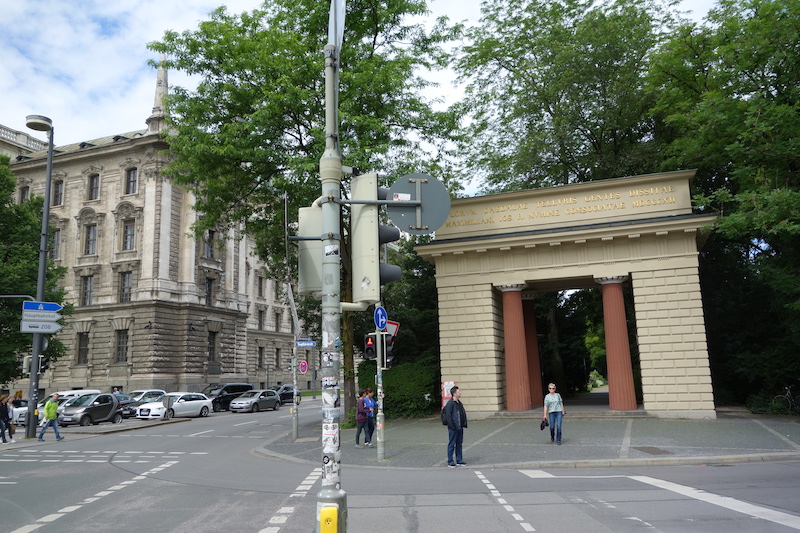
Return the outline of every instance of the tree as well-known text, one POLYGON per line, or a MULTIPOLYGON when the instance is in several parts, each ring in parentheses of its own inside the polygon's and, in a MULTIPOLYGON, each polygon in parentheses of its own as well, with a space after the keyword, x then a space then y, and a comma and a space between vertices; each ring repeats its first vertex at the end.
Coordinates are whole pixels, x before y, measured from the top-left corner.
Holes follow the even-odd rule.
POLYGON ((471 168, 485 177, 489 191, 518 190, 645 173, 658 168, 657 144, 653 142, 654 124, 648 112, 653 97, 645 92, 648 55, 662 38, 661 25, 670 21, 667 2, 650 2, 642 0, 618 0, 599 3, 579 0, 531 0, 525 1, 491 0, 483 4, 481 25, 468 32, 471 43, 463 47, 456 67, 463 81, 469 81, 466 101, 458 107, 473 118, 469 161, 471 168))
MULTIPOLYGON (((35 296, 38 280, 39 248, 41 237, 41 221, 43 201, 42 197, 33 197, 19 204, 15 203, 16 179, 9 168, 9 157, 0 154, 0 294, 6 295, 15 294, 35 296)), ((0 303, 0 383, 7 383, 22 376, 20 362, 23 355, 30 352, 33 334, 19 332, 22 300, 1 298, 0 303)), ((57 286, 66 269, 48 265, 45 294, 48 301, 63 303, 64 291, 57 286)), ((54 360, 65 354, 65 347, 54 337, 44 354, 54 360)), ((70 314, 72 306, 68 306, 62 313, 70 314)), ((25 369, 26 374, 31 369, 25 369)))
POLYGON ((800 373, 800 330, 796 327, 800 316, 800 148, 800 36, 800 3, 788 0, 721 0, 702 26, 684 25, 654 58, 650 81, 656 100, 655 112, 669 129, 671 138, 666 147, 666 167, 699 168, 695 182, 700 194, 694 200, 702 208, 721 212, 715 226, 718 234, 701 257, 701 271, 708 272, 704 294, 707 303, 709 339, 715 381, 731 379, 726 385, 730 397, 741 395, 734 390, 758 385, 773 391, 800 373), (758 373, 760 384, 742 381, 748 372, 758 373))
MULTIPOLYGON (((285 251, 284 196, 288 196, 288 220, 294 223, 298 207, 310 204, 319 195, 318 164, 325 144, 323 48, 327 41, 329 3, 309 0, 269 0, 261 9, 235 16, 220 7, 194 31, 167 32, 162 41, 149 44, 150 48, 168 55, 166 66, 201 78, 196 91, 176 87, 166 101, 172 130, 167 137, 172 161, 164 170, 175 182, 193 190, 197 199, 195 207, 203 216, 196 226, 197 231, 240 226, 257 240, 259 254, 268 259, 271 275, 284 280, 285 251)), ((440 45, 457 35, 458 27, 450 28, 442 20, 427 34, 421 26, 404 24, 406 17, 426 14, 425 0, 359 0, 348 2, 344 40, 340 59, 339 138, 344 164, 367 171, 380 170, 383 174, 428 169, 439 163, 449 169, 447 143, 456 136, 456 118, 452 112, 435 112, 419 92, 430 85, 417 72, 444 66, 447 57, 440 45)), ((345 314, 342 342, 346 380, 345 401, 352 402, 352 316, 345 314)), ((450 176, 437 174, 457 189, 459 184, 450 176)), ((346 271, 343 276, 343 298, 348 279, 346 271)))

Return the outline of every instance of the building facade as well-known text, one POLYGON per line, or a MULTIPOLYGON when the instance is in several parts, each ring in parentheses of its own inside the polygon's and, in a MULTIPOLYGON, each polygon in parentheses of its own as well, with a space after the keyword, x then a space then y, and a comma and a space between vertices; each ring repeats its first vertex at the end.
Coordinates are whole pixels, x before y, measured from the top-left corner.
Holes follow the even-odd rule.
MULTIPOLYGON (((56 361, 39 379, 43 393, 82 387, 105 390, 115 386, 128 390, 146 388, 196 391, 211 383, 248 382, 260 387, 292 381, 291 360, 296 328, 286 301, 286 285, 269 278, 251 240, 245 235, 208 231, 202 240, 192 235, 192 226, 200 215, 193 210, 194 196, 162 174, 167 146, 162 136, 165 126, 162 102, 167 90, 167 71, 159 68, 153 109, 144 129, 71 145, 56 147, 53 162, 50 216, 51 235, 50 256, 55 264, 68 268, 62 282, 74 311, 57 337, 69 348, 69 355, 56 361)), ((47 147, 16 158, 11 167, 18 180, 17 201, 24 201, 31 195, 44 195, 47 147)), ((14 384, 14 388, 27 390, 26 380, 14 384)))

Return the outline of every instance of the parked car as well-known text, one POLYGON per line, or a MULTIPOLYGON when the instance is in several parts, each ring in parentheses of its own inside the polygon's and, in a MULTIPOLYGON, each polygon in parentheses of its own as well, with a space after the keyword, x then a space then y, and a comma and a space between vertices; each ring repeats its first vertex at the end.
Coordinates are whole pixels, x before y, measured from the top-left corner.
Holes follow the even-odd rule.
POLYGON ((93 395, 84 395, 67 402, 58 417, 58 421, 59 425, 66 426, 79 423, 82 427, 103 422, 121 423, 123 419, 118 399, 115 395, 108 393, 102 393, 93 395))
POLYGON ((27 399, 15 399, 11 401, 13 410, 12 419, 12 423, 19 425, 24 425, 24 419, 27 415, 28 403, 29 403, 27 399), (20 422, 20 418, 23 418, 22 422, 20 422))
POLYGON ((274 390, 276 390, 281 400, 281 404, 290 403, 295 401, 295 391, 296 393, 296 404, 299 405, 301 401, 301 397, 299 389, 298 389, 291 384, 285 384, 283 385, 270 387, 274 390))
POLYGON ((159 401, 146 403, 139 406, 136 413, 138 419, 152 420, 157 419, 170 419, 174 417, 206 417, 212 409, 212 400, 203 394, 199 393, 179 392, 173 392, 165 394, 159 401))
POLYGON ((165 391, 158 389, 154 389, 150 390, 139 390, 131 392, 132 401, 128 403, 122 404, 122 414, 124 418, 128 418, 135 417, 137 409, 143 404, 158 401, 165 393, 165 391))
POLYGON ((227 410, 231 401, 247 391, 255 389, 252 384, 240 383, 230 383, 226 384, 216 384, 210 385, 201 392, 212 400, 213 411, 217 412, 227 410))
MULTIPOLYGON (((25 407, 14 408, 14 416, 18 425, 25 426, 27 420, 28 400, 20 400, 25 403, 25 407)), ((39 401, 39 402, 36 408, 38 411, 38 417, 37 424, 44 418, 44 407, 46 402, 51 398, 52 394, 39 401)), ((65 403, 76 397, 62 397, 60 396, 57 401, 58 405, 58 413, 60 413, 65 403)))
POLYGON ((265 409, 279 410, 281 405, 280 398, 275 390, 270 389, 268 390, 252 390, 244 393, 230 402, 229 408, 231 412, 256 412, 265 409))

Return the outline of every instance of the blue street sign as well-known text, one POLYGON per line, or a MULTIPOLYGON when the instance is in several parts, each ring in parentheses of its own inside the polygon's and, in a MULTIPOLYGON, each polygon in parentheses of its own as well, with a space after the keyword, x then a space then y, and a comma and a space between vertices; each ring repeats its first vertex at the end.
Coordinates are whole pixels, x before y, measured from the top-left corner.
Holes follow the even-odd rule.
POLYGON ((23 311, 43 311, 58 312, 63 308, 60 304, 51 302, 25 301, 23 303, 23 311))
POLYGON ((378 329, 382 330, 387 326, 388 316, 386 310, 380 306, 376 306, 374 313, 374 323, 378 329))
POLYGON ((295 343, 295 347, 313 347, 317 344, 313 341, 296 341, 295 343))

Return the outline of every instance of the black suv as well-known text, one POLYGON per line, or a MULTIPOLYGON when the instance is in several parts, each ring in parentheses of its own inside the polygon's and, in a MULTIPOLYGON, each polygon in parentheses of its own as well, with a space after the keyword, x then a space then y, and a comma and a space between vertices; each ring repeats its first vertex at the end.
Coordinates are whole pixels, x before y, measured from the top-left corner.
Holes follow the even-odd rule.
POLYGON ((212 400, 212 407, 214 412, 217 412, 229 409, 230 402, 245 392, 254 389, 253 384, 239 383, 230 383, 226 384, 212 384, 203 389, 202 393, 212 400))
MULTIPOLYGON (((276 390, 280 398, 282 404, 289 403, 293 402, 295 398, 295 387, 291 384, 285 384, 283 385, 270 387, 271 389, 276 390)), ((298 388, 296 391, 296 404, 299 405, 301 400, 301 396, 298 388)))

